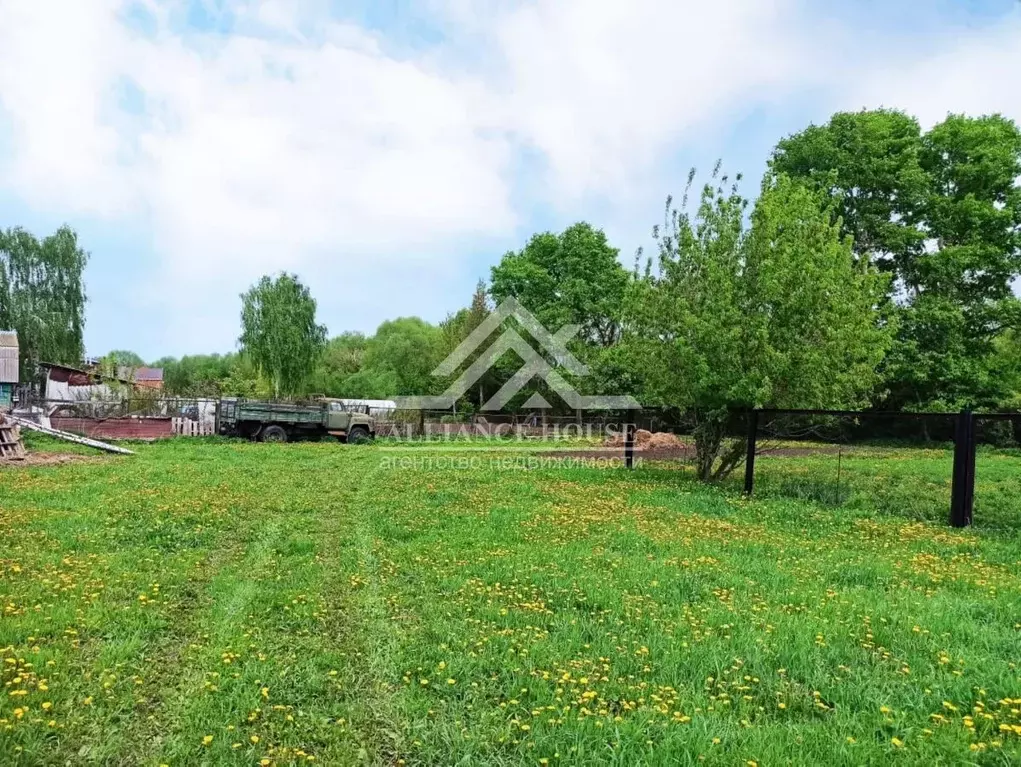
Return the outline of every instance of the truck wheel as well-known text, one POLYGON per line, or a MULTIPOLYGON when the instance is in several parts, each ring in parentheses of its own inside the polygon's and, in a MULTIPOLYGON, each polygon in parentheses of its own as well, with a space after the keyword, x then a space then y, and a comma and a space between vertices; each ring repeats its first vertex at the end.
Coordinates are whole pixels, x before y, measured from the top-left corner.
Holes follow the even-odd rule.
POLYGON ((365 427, 361 426, 354 426, 349 430, 347 437, 348 444, 360 444, 368 442, 371 440, 371 435, 365 427))
POLYGON ((285 429, 277 425, 271 425, 264 428, 260 434, 260 438, 262 442, 281 443, 288 441, 288 435, 285 429))

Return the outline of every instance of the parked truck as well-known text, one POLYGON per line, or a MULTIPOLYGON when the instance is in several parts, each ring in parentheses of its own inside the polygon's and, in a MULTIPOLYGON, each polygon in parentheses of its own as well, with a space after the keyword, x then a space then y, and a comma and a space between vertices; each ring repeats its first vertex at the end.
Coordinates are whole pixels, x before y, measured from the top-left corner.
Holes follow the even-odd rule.
POLYGON ((309 404, 275 403, 227 398, 220 400, 216 416, 216 433, 228 436, 235 436, 267 442, 284 442, 303 437, 332 436, 349 443, 363 443, 375 438, 375 426, 373 418, 366 413, 356 411, 348 407, 340 400, 324 398, 309 404))

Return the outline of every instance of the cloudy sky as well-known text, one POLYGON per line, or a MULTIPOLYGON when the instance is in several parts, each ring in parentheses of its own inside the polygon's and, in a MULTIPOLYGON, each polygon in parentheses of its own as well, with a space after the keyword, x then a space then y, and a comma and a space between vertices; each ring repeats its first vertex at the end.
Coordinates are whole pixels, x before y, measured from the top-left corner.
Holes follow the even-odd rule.
POLYGON ((1021 121, 1021 2, 1001 0, 452 0, 0 0, 0 227, 21 225, 41 235, 66 222, 75 228, 90 253, 86 339, 90 355, 127 347, 147 357, 232 350, 238 332, 239 294, 263 272, 296 271, 311 288, 329 331, 372 330, 385 318, 415 314, 435 322, 468 301, 474 285, 507 249, 519 248, 531 233, 585 219, 605 229, 627 264, 661 216, 664 196, 681 191, 688 166, 709 170, 716 159, 747 176, 746 193, 753 194, 771 148, 779 138, 842 109, 889 106, 905 109, 929 126, 951 112, 1002 113, 1021 121))

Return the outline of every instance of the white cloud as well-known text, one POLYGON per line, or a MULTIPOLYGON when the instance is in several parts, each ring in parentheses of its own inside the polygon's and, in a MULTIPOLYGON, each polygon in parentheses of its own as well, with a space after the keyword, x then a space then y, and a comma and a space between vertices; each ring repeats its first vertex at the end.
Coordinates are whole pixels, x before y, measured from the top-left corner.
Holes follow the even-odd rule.
MULTIPOLYGON (((131 289, 168 320, 164 335, 150 342, 154 352, 229 346, 236 334, 236 295, 260 273, 296 269, 324 282, 312 287, 330 309, 333 329, 364 325, 353 312, 371 311, 364 294, 347 303, 329 291, 371 284, 391 300, 376 306, 377 319, 430 307, 427 289, 443 297, 444 283, 466 270, 464 254, 476 242, 509 244, 528 224, 517 204, 549 206, 565 217, 583 216, 593 199, 609 205, 618 221, 665 184, 660 167, 677 143, 763 105, 776 105, 807 88, 831 85, 833 102, 895 103, 924 115, 953 110, 1019 112, 1017 94, 1007 95, 1021 56, 1017 23, 990 36, 978 31, 933 55, 904 53, 893 78, 885 74, 892 57, 859 45, 847 29, 812 33, 800 0, 733 0, 718 3, 602 0, 430 0, 424 7, 448 37, 433 47, 417 49, 327 16, 324 0, 232 0, 235 33, 227 37, 181 30, 182 6, 177 0, 143 0, 157 19, 157 34, 147 37, 126 25, 123 0, 0 0, 0 118, 10 121, 11 152, 0 160, 0 187, 35 207, 68 218, 88 217, 110 222, 147 222, 157 280, 131 289), (522 150, 538 151, 546 167, 538 176, 521 178, 522 150), (142 111, 124 95, 126 82, 145 98, 142 111)), ((642 209, 641 231, 655 211, 642 209)))
POLYGON ((653 0, 601 4, 572 0, 527 6, 509 15, 497 34, 509 68, 504 83, 508 110, 523 138, 538 147, 549 160, 558 191, 571 197, 591 193, 627 194, 628 183, 649 170, 668 146, 694 129, 719 118, 740 101, 758 104, 769 101, 802 79, 800 70, 809 53, 797 35, 793 2, 664 3, 653 0))
POLYGON ((852 89, 855 107, 895 107, 917 116, 924 130, 943 120, 949 112, 976 115, 999 113, 1021 121, 1021 89, 1017 86, 1021 73, 1021 10, 1016 10, 998 24, 977 29, 952 29, 936 40, 930 40, 923 50, 913 46, 907 53, 892 53, 881 57, 881 66, 874 66, 856 87, 852 89))

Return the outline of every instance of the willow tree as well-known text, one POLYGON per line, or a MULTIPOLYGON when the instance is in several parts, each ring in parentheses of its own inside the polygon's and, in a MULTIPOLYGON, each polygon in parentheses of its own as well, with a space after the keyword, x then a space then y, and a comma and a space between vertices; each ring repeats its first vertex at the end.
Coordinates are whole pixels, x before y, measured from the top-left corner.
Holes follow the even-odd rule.
POLYGON ((847 408, 865 403, 877 380, 877 369, 889 344, 889 329, 877 311, 887 282, 869 262, 854 257, 850 239, 841 235, 839 222, 817 193, 785 176, 766 176, 748 228, 745 222, 747 201, 715 171, 714 184, 704 186, 695 214, 673 208, 668 200, 666 226, 656 230, 660 256, 635 283, 628 300, 628 348, 646 371, 645 403, 685 409, 694 415, 697 471, 703 481, 721 480, 739 464, 745 448, 741 439, 725 446, 727 422, 735 411, 750 407, 803 408, 847 408))
POLYGON ((316 324, 316 302, 308 290, 295 275, 282 273, 276 279, 265 276, 242 295, 242 333, 239 340, 243 353, 270 382, 275 397, 297 394, 313 370, 326 343, 326 327, 316 324))
POLYGON ((78 365, 84 355, 83 335, 86 298, 83 281, 83 274, 89 255, 79 246, 76 233, 65 225, 53 234, 40 240, 22 228, 0 230, 0 328, 14 328, 18 333, 23 377, 29 375, 36 362, 44 361, 78 365))

